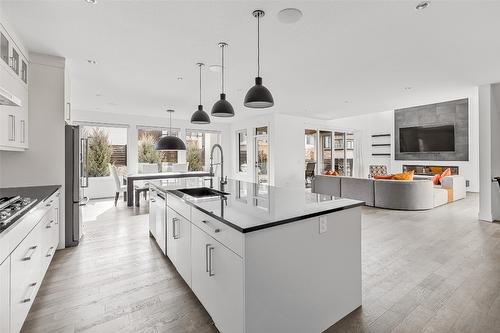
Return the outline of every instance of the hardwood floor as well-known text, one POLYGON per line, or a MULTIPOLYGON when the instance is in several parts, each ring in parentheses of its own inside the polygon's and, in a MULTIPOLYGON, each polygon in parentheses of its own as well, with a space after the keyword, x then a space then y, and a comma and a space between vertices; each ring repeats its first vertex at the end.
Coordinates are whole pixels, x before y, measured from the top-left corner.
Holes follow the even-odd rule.
MULTIPOLYGON (((330 328, 327 332, 500 332, 500 225, 477 221, 478 195, 470 195, 465 199, 430 211, 408 212, 364 208, 362 229, 363 277, 363 306, 330 328)), ((51 265, 23 328, 23 332, 217 332, 207 313, 148 235, 147 224, 147 208, 127 209, 122 201, 116 209, 110 200, 109 209, 104 202, 97 202, 92 220, 85 225, 85 237, 79 247, 58 251, 51 265)))

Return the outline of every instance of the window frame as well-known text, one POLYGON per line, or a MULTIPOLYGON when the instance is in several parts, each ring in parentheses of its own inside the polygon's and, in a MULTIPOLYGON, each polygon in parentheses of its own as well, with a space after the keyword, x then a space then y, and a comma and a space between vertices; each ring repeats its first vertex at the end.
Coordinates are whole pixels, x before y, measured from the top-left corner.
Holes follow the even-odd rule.
POLYGON ((235 132, 236 136, 236 145, 237 149, 236 160, 236 165, 237 169, 236 172, 242 174, 247 174, 248 172, 248 164, 249 142, 248 133, 247 129, 242 129, 235 132), (241 156, 241 146, 240 135, 244 134, 246 138, 246 142, 245 144, 246 148, 245 163, 247 166, 246 171, 243 171, 241 167, 242 166, 240 158, 241 156))

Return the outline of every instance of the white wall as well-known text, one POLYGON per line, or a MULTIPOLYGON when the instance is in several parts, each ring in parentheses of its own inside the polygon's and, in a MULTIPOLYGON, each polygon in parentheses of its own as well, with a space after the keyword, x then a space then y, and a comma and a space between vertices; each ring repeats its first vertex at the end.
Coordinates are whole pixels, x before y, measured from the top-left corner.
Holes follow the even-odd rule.
MULTIPOLYGON (((64 221, 64 182, 65 178, 64 151, 65 136, 64 129, 64 72, 65 62, 63 58, 30 53, 29 86, 29 118, 28 122, 29 140, 29 149, 24 152, 10 152, 4 151, 0 152, 0 187, 19 187, 26 186, 59 185, 63 186, 61 198, 60 220, 64 221)), ((64 222, 60 227, 60 244, 64 244, 64 222)))
POLYGON ((488 85, 479 86, 479 104, 480 114, 479 118, 480 138, 479 154, 480 164, 479 170, 480 176, 480 194, 479 219, 487 221, 500 220, 500 190, 498 184, 491 181, 492 177, 496 177, 500 176, 500 151, 498 147, 500 146, 500 134, 498 131, 498 125, 500 122, 500 84, 488 85))
POLYGON ((333 120, 329 122, 330 126, 340 129, 348 130, 352 130, 359 133, 363 139, 364 173, 368 176, 368 169, 370 164, 386 164, 391 173, 401 172, 403 164, 453 165, 459 167, 459 171, 470 183, 468 190, 472 192, 479 192, 479 115, 478 92, 477 88, 473 88, 467 96, 450 96, 434 102, 440 102, 463 98, 469 98, 469 161, 426 161, 394 160, 394 142, 392 141, 391 152, 390 158, 372 156, 372 141, 371 134, 391 133, 391 141, 394 140, 394 111, 388 111, 333 120))
MULTIPOLYGON (((164 127, 169 128, 169 119, 166 114, 165 118, 159 117, 150 117, 138 115, 111 113, 79 110, 73 110, 73 122, 80 124, 97 124, 105 126, 107 124, 128 126, 127 142, 128 170, 129 173, 138 173, 138 139, 137 126, 164 127)), ((212 123, 208 125, 192 125, 189 120, 179 119, 172 119, 172 128, 180 128, 180 138, 185 142, 186 129, 194 129, 220 131, 222 135, 221 144, 225 153, 230 151, 230 138, 229 131, 231 126, 227 123, 218 123, 212 117, 212 123)), ((226 176, 231 168, 232 159, 226 157, 224 169, 226 176)), ((179 152, 179 163, 185 163, 186 156, 184 152, 179 152)))

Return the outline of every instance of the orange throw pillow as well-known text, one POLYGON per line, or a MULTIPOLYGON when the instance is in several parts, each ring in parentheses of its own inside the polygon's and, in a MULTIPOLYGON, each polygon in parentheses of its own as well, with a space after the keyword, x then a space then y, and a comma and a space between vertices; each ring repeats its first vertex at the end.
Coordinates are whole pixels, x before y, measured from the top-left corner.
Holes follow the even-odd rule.
POLYGON ((451 170, 452 169, 448 168, 446 170, 445 169, 443 173, 442 173, 440 178, 444 178, 444 177, 452 175, 451 174, 451 170))
POLYGON ((414 173, 413 169, 412 171, 400 173, 398 174, 394 174, 392 179, 397 180, 413 180, 414 173))
POLYGON ((441 176, 440 174, 436 174, 432 179, 433 184, 436 185, 440 185, 441 183, 441 176))
POLYGON ((385 180, 392 179, 393 177, 393 175, 376 175, 372 178, 380 180, 385 180))

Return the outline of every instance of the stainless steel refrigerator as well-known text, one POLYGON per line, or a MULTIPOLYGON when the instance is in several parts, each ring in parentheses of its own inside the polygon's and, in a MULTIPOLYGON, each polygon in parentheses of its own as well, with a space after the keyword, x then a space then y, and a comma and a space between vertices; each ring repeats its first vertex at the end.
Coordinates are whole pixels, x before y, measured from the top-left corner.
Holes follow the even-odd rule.
POLYGON ((88 158, 88 139, 83 137, 79 126, 66 125, 65 130, 65 189, 66 193, 65 202, 66 219, 65 224, 65 243, 67 247, 77 246, 82 236, 82 207, 88 202, 88 198, 85 197, 84 190, 88 185, 87 156, 88 158))

